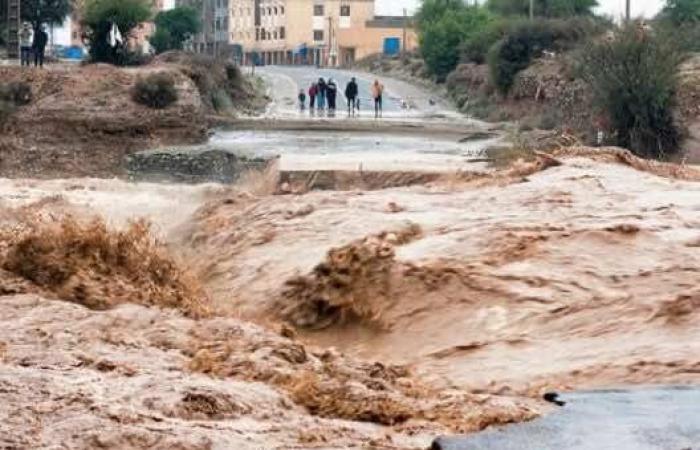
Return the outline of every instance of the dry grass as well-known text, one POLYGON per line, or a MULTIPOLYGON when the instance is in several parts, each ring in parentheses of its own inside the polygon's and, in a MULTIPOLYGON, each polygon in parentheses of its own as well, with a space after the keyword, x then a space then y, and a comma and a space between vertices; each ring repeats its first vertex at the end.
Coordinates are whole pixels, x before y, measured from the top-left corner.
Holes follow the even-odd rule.
POLYGON ((59 220, 43 221, 27 229, 17 230, 3 238, 5 249, 2 264, 4 269, 65 300, 81 304, 93 309, 107 309, 122 303, 135 303, 144 305, 177 308, 194 318, 209 314, 207 297, 196 279, 181 268, 166 252, 163 246, 151 236, 149 224, 144 221, 133 222, 126 229, 119 231, 110 230, 102 220, 96 219, 87 223, 81 223, 71 218, 64 218, 59 220))

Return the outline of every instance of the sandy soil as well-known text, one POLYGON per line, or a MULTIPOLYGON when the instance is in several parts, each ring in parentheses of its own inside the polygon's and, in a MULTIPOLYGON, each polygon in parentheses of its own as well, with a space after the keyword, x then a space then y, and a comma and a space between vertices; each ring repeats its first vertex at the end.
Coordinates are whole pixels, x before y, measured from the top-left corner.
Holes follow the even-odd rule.
POLYGON ((0 82, 24 82, 31 87, 32 99, 28 105, 20 106, 7 122, 0 125, 0 175, 7 177, 57 178, 69 176, 78 177, 110 177, 125 175, 124 158, 131 153, 165 145, 182 145, 206 142, 209 122, 208 115, 214 113, 213 96, 217 97, 222 104, 228 98, 230 106, 216 110, 220 114, 229 116, 262 108, 266 101, 249 80, 241 76, 231 80, 224 65, 211 59, 174 52, 162 54, 149 65, 132 68, 121 68, 100 64, 81 66, 50 65, 45 69, 23 69, 19 67, 0 67, 0 82), (132 101, 132 89, 138 79, 154 73, 167 73, 173 78, 178 96, 177 101, 164 109, 152 109, 132 101))
POLYGON ((362 192, 313 192, 302 195, 264 195, 260 186, 170 186, 109 180, 1 181, 0 223, 3 227, 0 280, 0 386, 7 407, 0 411, 0 445, 16 448, 48 448, 59 443, 75 448, 425 448, 436 434, 477 430, 490 425, 530 419, 543 411, 542 405, 527 398, 548 389, 632 383, 700 382, 700 364, 694 344, 700 337, 695 323, 700 302, 697 248, 700 244, 700 212, 697 205, 700 174, 690 169, 641 161, 624 152, 572 149, 496 171, 454 174, 421 186, 362 192), (141 216, 149 219, 167 248, 149 240, 134 249, 100 229, 82 237, 80 226, 42 229, 68 213, 80 219, 98 215, 116 229, 141 216), (195 290, 178 287, 189 275, 205 288, 212 307, 193 318, 187 302, 195 290), (85 290, 85 286, 108 286, 117 278, 125 289, 85 290), (155 296, 124 295, 145 288, 155 296), (112 301, 94 302, 100 291, 112 301), (174 259, 154 257, 168 251, 174 259))

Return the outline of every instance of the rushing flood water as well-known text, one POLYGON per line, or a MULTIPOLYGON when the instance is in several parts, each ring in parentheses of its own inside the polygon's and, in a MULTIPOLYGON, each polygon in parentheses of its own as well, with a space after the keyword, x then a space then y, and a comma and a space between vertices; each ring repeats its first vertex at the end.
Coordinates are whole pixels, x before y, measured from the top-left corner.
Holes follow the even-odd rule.
POLYGON ((484 168, 484 164, 476 161, 483 159, 483 152, 486 147, 495 143, 498 139, 479 140, 468 142, 459 142, 455 139, 443 138, 432 136, 416 136, 384 135, 343 132, 329 132, 239 131, 219 131, 212 136, 210 143, 246 153, 255 152, 273 153, 281 155, 280 170, 405 170, 428 171, 452 171, 468 168, 472 170, 484 168))
POLYGON ((650 450, 688 450, 700 447, 700 389, 687 387, 658 388, 627 390, 608 390, 572 393, 560 396, 567 403, 561 410, 529 423, 514 425, 467 437, 439 438, 433 446, 434 449, 447 450, 650 450))

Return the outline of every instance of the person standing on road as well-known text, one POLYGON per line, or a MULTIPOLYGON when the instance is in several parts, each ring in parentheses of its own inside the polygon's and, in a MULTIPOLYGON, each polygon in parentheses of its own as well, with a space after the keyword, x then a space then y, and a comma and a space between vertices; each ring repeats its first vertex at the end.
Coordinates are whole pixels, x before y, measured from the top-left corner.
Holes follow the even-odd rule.
POLYGON ((305 110, 306 98, 306 94, 303 89, 301 89, 298 94, 299 106, 300 110, 303 111, 305 110))
POLYGON ((380 80, 375 80, 372 86, 371 90, 372 96, 374 100, 375 110, 375 118, 381 117, 382 113, 382 106, 384 86, 378 81, 380 80))
POLYGON ((317 93, 318 88, 317 83, 313 82, 312 83, 309 88, 308 92, 310 101, 310 110, 314 110, 317 93))
POLYGON ((48 40, 48 34, 44 30, 42 25, 39 29, 35 34, 32 48, 34 53, 34 66, 44 67, 43 66, 45 50, 48 40))
POLYGON ((317 106, 319 110, 324 110, 325 106, 327 91, 327 86, 325 81, 323 78, 319 78, 318 84, 317 95, 317 106))
POLYGON ((358 87, 355 76, 354 78, 353 76, 346 86, 345 91, 345 96, 347 100, 348 115, 352 114, 353 116, 355 113, 356 107, 360 107, 357 103, 358 87))
POLYGON ((337 89, 337 85, 333 79, 329 79, 327 86, 327 91, 328 105, 329 111, 335 112, 336 108, 337 89))
POLYGON ((21 66, 30 66, 30 60, 32 48, 33 40, 33 31, 29 23, 24 23, 23 27, 22 27, 18 33, 18 37, 20 46, 20 54, 21 66))

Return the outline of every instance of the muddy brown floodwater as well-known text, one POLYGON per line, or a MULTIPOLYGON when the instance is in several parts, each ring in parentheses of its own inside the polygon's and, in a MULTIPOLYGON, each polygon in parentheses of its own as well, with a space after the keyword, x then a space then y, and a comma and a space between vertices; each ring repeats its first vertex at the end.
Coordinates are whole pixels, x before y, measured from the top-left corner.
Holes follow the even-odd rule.
POLYGON ((436 435, 476 431, 490 425, 530 420, 548 409, 530 397, 547 390, 629 383, 697 383, 700 379, 699 341, 700 279, 700 175, 690 169, 643 162, 621 152, 577 149, 496 171, 452 174, 426 185, 370 191, 312 192, 301 195, 266 195, 259 182, 240 186, 178 186, 103 180, 0 180, 3 241, 1 249, 0 384, 4 406, 0 411, 0 447, 45 448, 61 444, 77 448, 345 448, 355 446, 382 448, 426 448, 436 435), (121 240, 81 226, 42 228, 68 213, 81 221, 97 215, 117 230, 136 217, 150 220, 164 247, 152 242, 127 250, 121 240), (172 282, 193 276, 212 300, 211 313, 193 317, 186 308, 192 285, 178 293, 172 282), (119 279, 125 289, 106 290, 120 300, 96 307, 85 300, 85 276, 91 285, 119 279), (125 296, 137 281, 157 293, 168 287, 167 309, 154 308, 149 296, 125 296), (80 254, 99 265, 70 271, 55 263, 63 257, 80 266, 80 254), (21 256, 39 268, 28 275, 21 256), (140 268, 136 278, 126 261, 140 268))

